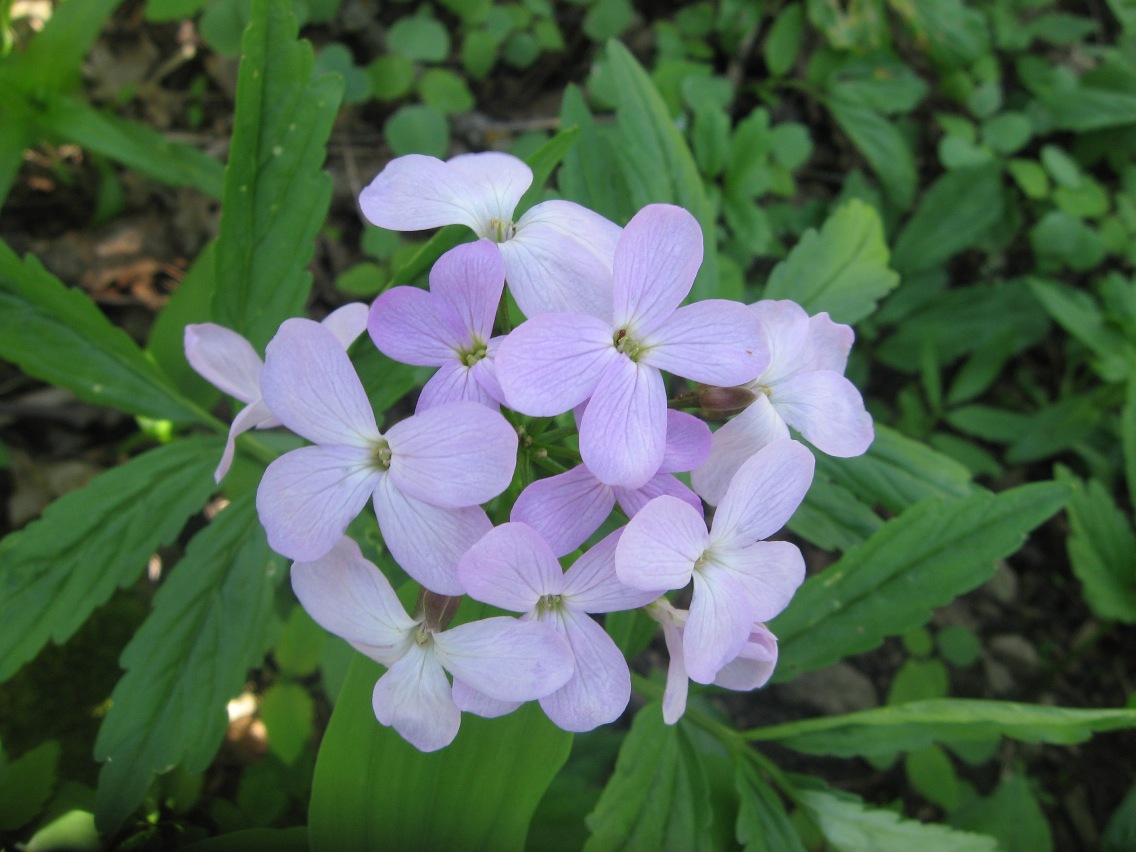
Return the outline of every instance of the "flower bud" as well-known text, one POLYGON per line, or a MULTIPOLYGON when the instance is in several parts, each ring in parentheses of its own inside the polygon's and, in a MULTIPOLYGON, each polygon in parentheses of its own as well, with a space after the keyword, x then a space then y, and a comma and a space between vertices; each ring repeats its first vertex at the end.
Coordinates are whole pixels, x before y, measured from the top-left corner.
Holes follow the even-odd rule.
POLYGON ((757 399, 759 391, 746 386, 726 387, 720 387, 705 385, 698 385, 695 391, 704 416, 711 418, 726 418, 739 413, 747 408, 757 399))

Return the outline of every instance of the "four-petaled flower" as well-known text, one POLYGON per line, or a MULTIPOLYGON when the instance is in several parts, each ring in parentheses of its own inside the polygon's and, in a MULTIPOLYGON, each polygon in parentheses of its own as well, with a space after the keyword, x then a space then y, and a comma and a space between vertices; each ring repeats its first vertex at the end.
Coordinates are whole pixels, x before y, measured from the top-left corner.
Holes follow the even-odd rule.
POLYGON ((345 352, 330 332, 308 319, 287 320, 268 346, 261 382, 266 405, 285 426, 316 444, 288 452, 268 466, 257 492, 257 508, 271 547, 289 558, 309 562, 327 553, 372 496, 384 542, 398 563, 417 581, 440 594, 461 594, 455 568, 462 553, 492 526, 480 505, 502 492, 511 480, 516 461, 518 434, 499 413, 474 402, 452 402, 418 413, 380 433, 368 397, 345 352))
POLYGON ((319 560, 292 565, 292 585, 298 599, 313 619, 327 630, 351 643, 355 648, 388 668, 377 682, 372 696, 375 716, 423 752, 435 751, 451 743, 459 730, 460 712, 445 674, 498 701, 521 702, 540 698, 558 690, 573 674, 573 656, 563 639, 544 623, 499 616, 444 629, 429 624, 424 617, 409 618, 384 574, 364 557, 355 541, 344 537, 319 560))
POLYGON ((798 507, 812 480, 814 459, 804 446, 787 438, 768 444, 741 467, 717 509, 709 531, 702 517, 683 501, 667 496, 656 498, 629 521, 616 549, 616 572, 622 582, 644 590, 684 588, 693 578, 693 595, 683 637, 684 661, 690 678, 700 683, 711 683, 727 663, 738 656, 748 639, 754 623, 762 623, 781 613, 804 578, 804 562, 798 547, 788 542, 762 540, 780 529, 798 507))
POLYGON ((453 224, 467 225, 480 237, 495 242, 506 264, 508 286, 522 312, 529 317, 548 312, 581 312, 603 317, 610 311, 612 257, 621 229, 595 212, 569 201, 551 200, 536 205, 514 222, 514 210, 534 178, 531 170, 523 161, 502 152, 462 154, 444 162, 429 156, 413 154, 393 159, 360 194, 360 206, 367 219, 377 226, 399 231, 413 231, 453 224))
POLYGON ((702 260, 703 242, 700 227, 691 214, 676 206, 658 204, 643 208, 627 225, 615 250, 612 309, 605 319, 569 313, 548 313, 533 317, 512 331, 499 346, 496 359, 498 378, 509 406, 528 415, 551 416, 567 411, 588 399, 580 424, 580 452, 586 466, 604 484, 637 488, 658 472, 665 450, 667 400, 662 371, 707 384, 736 385, 751 380, 767 366, 768 356, 758 317, 743 304, 725 300, 707 300, 679 307, 691 288, 702 260))

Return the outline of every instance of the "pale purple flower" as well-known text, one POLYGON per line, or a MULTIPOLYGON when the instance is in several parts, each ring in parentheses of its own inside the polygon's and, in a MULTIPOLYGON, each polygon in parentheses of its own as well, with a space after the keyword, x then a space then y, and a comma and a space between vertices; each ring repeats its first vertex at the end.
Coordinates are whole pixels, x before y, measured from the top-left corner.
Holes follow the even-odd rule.
POLYGON ((811 317, 795 302, 766 300, 750 306, 763 324, 771 355, 770 363, 757 378, 743 386, 756 396, 750 405, 714 433, 711 454, 704 464, 691 474, 694 490, 711 505, 719 503, 733 475, 750 456, 769 442, 789 436, 789 425, 825 454, 848 458, 864 453, 874 438, 873 422, 856 387, 843 375, 854 338, 852 327, 833 322, 825 312, 811 317))
MULTIPOLYGON (((575 660, 574 674, 563 686, 538 700, 551 721, 567 731, 587 731, 618 718, 627 706, 631 692, 629 669, 621 652, 604 630, 588 615, 637 608, 654 600, 661 593, 629 588, 617 580, 614 567, 614 553, 621 530, 612 533, 581 556, 565 573, 549 546, 537 531, 521 523, 507 523, 492 530, 463 556, 458 568, 459 578, 471 597, 507 610, 524 613, 524 619, 548 624, 568 643, 575 660)), ((513 708, 506 703, 496 707, 466 690, 459 705, 482 715, 494 715, 513 708)), ((465 685, 483 693, 479 686, 463 679, 465 685)))
POLYGON ((509 519, 528 524, 542 535, 557 556, 562 556, 576 549, 603 524, 617 502, 628 518, 632 517, 653 498, 667 494, 687 502, 701 514, 703 510, 700 498, 672 474, 690 470, 702 463, 709 453, 711 437, 709 429, 704 422, 687 413, 668 409, 666 448, 659 470, 647 483, 637 488, 604 485, 583 463, 564 473, 533 481, 516 499, 509 519))
POLYGON ((456 247, 439 258, 430 271, 430 291, 414 287, 396 287, 380 295, 372 306, 368 322, 370 335, 378 349, 389 357, 402 363, 439 368, 422 389, 417 405, 419 411, 447 402, 463 400, 476 401, 496 409, 504 399, 493 369, 492 353, 501 338, 492 338, 495 317, 504 287, 505 266, 500 254, 487 239, 456 247))
MULTIPOLYGON (((665 643, 670 657, 662 705, 664 723, 675 724, 685 711, 689 688, 689 680, 684 659, 683 637, 689 613, 674 607, 663 597, 645 607, 645 611, 663 627, 665 643)), ((751 626, 750 634, 738 655, 717 672, 712 684, 735 691, 750 691, 764 685, 769 679, 776 665, 778 654, 777 638, 762 624, 756 623, 751 626)))
POLYGON ((315 621, 388 669, 376 683, 372 705, 377 719, 395 730, 421 751, 434 751, 451 743, 459 730, 460 712, 454 701, 446 672, 495 700, 519 702, 540 698, 560 688, 572 676, 572 655, 560 635, 541 622, 495 617, 442 630, 429 624, 424 617, 412 618, 406 614, 386 576, 363 556, 356 542, 344 536, 328 553, 316 561, 295 563, 292 567, 292 586, 300 602, 315 621))
POLYGON ((683 639, 684 662, 690 678, 700 683, 711 683, 728 662, 737 657, 747 642, 754 623, 762 623, 781 613, 804 578, 804 563, 799 549, 789 542, 763 540, 784 526, 802 500, 812 480, 814 459, 804 446, 786 438, 767 445, 741 467, 716 511, 709 532, 702 517, 686 503, 666 495, 653 500, 629 522, 616 550, 616 573, 625 584, 644 589, 680 589, 693 580, 693 594, 683 639))
POLYGON ((391 160, 360 196, 360 206, 367 219, 377 226, 399 231, 413 231, 453 224, 468 225, 478 236, 496 243, 505 262, 509 288, 522 312, 529 317, 548 312, 581 312, 605 317, 610 309, 612 255, 621 230, 614 223, 572 201, 552 200, 537 204, 515 221, 514 210, 533 180, 532 170, 522 161, 503 152, 462 154, 444 162, 429 156, 413 154, 391 160))
MULTIPOLYGON (((196 372, 223 392, 247 404, 233 419, 221 460, 214 474, 215 481, 219 483, 227 473, 232 463, 236 437, 252 428, 265 429, 282 425, 271 413, 261 398, 260 379, 263 363, 253 347, 245 338, 231 330, 213 323, 187 324, 184 334, 184 346, 187 360, 196 372)), ((348 348, 366 327, 368 309, 363 303, 353 303, 341 307, 327 316, 321 323, 332 332, 344 348, 348 348)))
POLYGON ((679 308, 691 288, 703 256, 702 234, 696 219, 680 207, 659 204, 646 206, 628 223, 617 245, 613 270, 613 309, 606 320, 580 314, 550 313, 534 317, 514 329, 500 345, 496 358, 498 378, 510 407, 533 416, 554 416, 588 400, 580 425, 580 450, 584 462, 602 483, 633 488, 644 485, 659 469, 665 450, 667 399, 662 370, 702 383, 732 385, 748 381, 764 370, 769 358, 758 317, 743 304, 724 300, 707 300, 679 308))
POLYGON ((427 588, 442 594, 461 594, 455 568, 462 553, 492 526, 480 506, 506 489, 516 465, 517 433, 499 413, 474 402, 453 402, 423 411, 380 432, 365 391, 343 349, 328 330, 309 320, 293 319, 285 322, 268 346, 261 382, 265 402, 274 415, 293 431, 316 444, 288 452, 270 464, 258 488, 257 507, 271 547, 290 558, 308 562, 326 554, 372 497, 385 545, 403 568, 427 588))

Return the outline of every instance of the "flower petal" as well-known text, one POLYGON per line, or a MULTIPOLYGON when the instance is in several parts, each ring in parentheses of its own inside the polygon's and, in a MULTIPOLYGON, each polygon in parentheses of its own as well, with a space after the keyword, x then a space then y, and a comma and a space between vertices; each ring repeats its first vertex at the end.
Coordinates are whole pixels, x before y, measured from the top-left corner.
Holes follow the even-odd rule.
POLYGON ((800 373, 776 385, 770 399, 774 406, 787 423, 823 452, 836 457, 853 457, 865 453, 875 436, 871 415, 866 410, 858 389, 848 380, 838 373, 825 370, 800 373))
POLYGON ((790 300, 764 300, 751 305, 750 309, 760 320, 770 352, 770 361, 760 377, 763 383, 769 384, 807 368, 803 362, 804 348, 809 329, 809 318, 807 312, 798 304, 790 300))
POLYGON ((660 472, 669 473, 691 471, 706 461, 710 454, 712 439, 710 429, 704 421, 688 413, 667 409, 667 420, 666 443, 663 460, 660 466, 660 472))
POLYGON ((547 313, 530 319, 516 328, 500 343, 495 356, 496 372, 508 405, 519 412, 533 416, 554 416, 572 408, 591 396, 607 367, 620 356, 616 353, 610 326, 595 318, 573 313, 547 313))
POLYGON ((311 561, 326 555, 343 535, 350 522, 358 515, 375 489, 387 476, 369 466, 367 456, 355 448, 339 446, 308 446, 291 451, 272 462, 264 473, 257 491, 257 510, 271 547, 286 557, 301 561, 311 561))
POLYGON ((350 642, 368 647, 368 656, 388 666, 404 654, 413 639, 412 635, 417 623, 407 615, 385 575, 374 565, 363 557, 358 544, 344 536, 326 555, 315 561, 294 563, 291 569, 292 588, 307 613, 326 630, 350 642))
POLYGON ((523 523, 505 523, 491 530, 464 554, 458 564, 458 576, 468 595, 475 599, 510 611, 526 613, 533 609, 542 596, 559 594, 564 581, 563 572, 547 543, 537 531, 523 523))
POLYGON ((742 465, 733 479, 715 514, 711 530, 711 537, 716 545, 741 546, 766 538, 781 529, 796 510, 811 484, 815 463, 813 456, 802 444, 785 438, 767 445, 742 465))
POLYGON ((855 333, 849 325, 834 322, 825 311, 809 318, 808 334, 801 354, 806 370, 830 370, 843 375, 846 369, 848 356, 855 339, 855 333))
POLYGON ((704 521, 694 509, 675 497, 663 496, 651 501, 625 527, 616 549, 616 573, 622 583, 645 590, 677 589, 687 585, 696 562, 710 543, 704 521))
POLYGON ((476 230, 488 219, 486 212, 493 203, 492 189, 472 183, 461 174, 464 169, 454 169, 434 157, 412 154, 391 160, 360 194, 359 203, 364 216, 374 225, 396 231, 416 231, 452 224, 464 224, 476 230))
POLYGON ((703 684, 711 683, 721 668, 736 657, 746 642, 754 620, 750 600, 743 585, 739 583, 732 572, 712 570, 718 566, 708 566, 711 570, 695 571, 694 576, 694 591, 683 636, 684 661, 690 679, 703 684))
POLYGON ((757 377, 767 367, 769 355, 760 324, 750 309, 738 302, 711 299, 681 307, 641 341, 645 349, 640 362, 694 381, 713 385, 730 386, 743 384, 757 377))
POLYGON ((459 678, 454 678, 452 686, 452 696, 455 703, 462 712, 468 712, 486 718, 495 718, 506 715, 519 708, 523 702, 515 701, 506 701, 489 697, 470 686, 459 678))
POLYGON ((268 345, 261 383, 264 401, 275 416, 292 431, 317 444, 338 444, 369 449, 380 436, 367 395, 344 349, 330 330, 313 321, 298 318, 286 320, 268 345))
POLYGON ((464 181, 478 193, 480 208, 478 218, 484 224, 478 232, 481 237, 489 236, 488 222, 493 218, 499 218, 506 222, 511 221, 513 211, 533 181, 532 169, 519 158, 503 152, 489 151, 457 155, 446 162, 448 170, 452 176, 464 181))
POLYGON ((638 487, 646 483, 659 469, 665 450, 667 404, 665 386, 659 371, 620 356, 605 371, 588 404, 580 423, 579 438, 581 457, 595 477, 605 484, 638 487))
POLYGON ((796 545, 781 541, 759 541, 737 550, 715 548, 715 567, 729 572, 736 584, 743 588, 748 597, 752 621, 763 622, 772 619, 783 611, 805 578, 805 566, 802 554, 796 545))
POLYGON ((321 321, 321 325, 330 330, 346 351, 366 329, 370 309, 366 304, 358 302, 344 305, 331 312, 321 321))
POLYGON ((669 725, 673 725, 681 718, 685 711, 689 690, 689 678, 685 666, 682 632, 677 625, 664 623, 663 627, 665 643, 669 654, 669 661, 662 705, 664 722, 669 725))
POLYGON ((390 475, 394 483, 407 494, 434 505, 450 508, 459 508, 484 503, 501 493, 511 482, 516 463, 518 440, 516 431, 501 414, 477 403, 462 401, 427 409, 390 427, 385 436, 391 450, 390 475))
POLYGON ((431 652, 412 643, 406 655, 393 664, 377 683, 372 696, 372 704, 376 717, 381 723, 392 727, 405 739, 421 751, 432 752, 449 745, 456 737, 460 724, 460 712, 452 699, 450 685, 442 667, 431 652))
POLYGON ((562 556, 576 549, 606 520, 615 503, 611 488, 600 483, 584 465, 579 465, 567 472, 535 481, 526 487, 517 498, 510 514, 510 520, 526 524, 538 531, 556 556, 562 556))
POLYGON ((495 317, 504 287, 505 275, 505 263, 497 246, 486 238, 476 242, 460 245, 443 254, 435 263, 430 272, 429 279, 431 294, 442 300, 458 318, 466 340, 476 336, 483 344, 492 336, 495 317))
POLYGON ((241 410, 234 419, 230 428, 221 460, 214 474, 215 482, 220 483, 230 468, 235 452, 235 441, 238 436, 249 429, 278 423, 262 400, 258 399, 241 410))
POLYGON ((245 338, 230 329, 211 323, 186 325, 184 336, 185 357, 195 371, 223 392, 249 404, 261 396, 260 379, 263 364, 257 352, 245 338))
POLYGON ((561 595, 571 609, 592 613, 604 613, 634 609, 648 604, 659 597, 660 591, 644 590, 628 586, 619 580, 615 570, 615 550, 625 528, 620 528, 607 536, 579 557, 565 573, 561 595))
POLYGON ((457 577, 457 566, 462 554, 493 527, 487 515, 479 506, 457 509, 440 508, 416 499, 401 491, 385 476, 374 491, 374 506, 385 545, 399 565, 414 579, 432 591, 446 595, 464 595, 464 589, 457 577))
POLYGON ((737 657, 720 669, 713 682, 717 686, 737 691, 750 691, 766 684, 776 666, 778 656, 778 644, 775 636, 762 624, 754 624, 747 642, 737 657))
POLYGON ((634 338, 648 334, 675 311, 690 291, 703 258, 703 236, 697 220, 683 208, 666 204, 652 204, 641 209, 627 224, 616 248, 613 269, 613 328, 627 329, 634 338))
POLYGON ((574 667, 571 651, 561 636, 549 627, 537 621, 520 621, 506 617, 496 617, 459 625, 434 636, 436 656, 446 669, 476 690, 496 699, 512 701, 525 701, 540 698, 558 689, 571 677, 574 667))
POLYGON ((633 517, 649 502, 659 496, 668 495, 683 500, 698 512, 700 516, 704 517, 702 502, 698 496, 688 488, 672 474, 659 473, 638 489, 614 488, 615 494, 621 508, 629 518, 633 517))
POLYGON ((451 305, 435 294, 416 287, 403 286, 393 288, 380 295, 373 303, 368 322, 368 330, 375 345, 383 354, 402 363, 421 366, 440 366, 458 359, 458 353, 470 345, 469 333, 461 318, 451 305))
POLYGON ((493 411, 499 411, 499 404, 477 380, 472 369, 457 361, 452 361, 441 366, 422 388, 415 409, 415 414, 453 402, 474 402, 484 406, 493 411))
POLYGON ((590 210, 572 202, 555 200, 535 205, 518 222, 515 236, 499 245, 507 267, 508 286, 522 312, 529 318, 546 313, 566 312, 588 314, 609 323, 612 309, 612 264, 616 245, 621 232, 618 226, 590 210))
POLYGON ((691 473, 691 481, 695 491, 709 504, 713 506, 721 502, 732 479, 740 467, 761 449, 774 441, 789 438, 788 428, 765 394, 760 394, 754 403, 713 433, 709 458, 691 473))
POLYGON ((624 712, 630 699, 631 687, 629 668, 623 654, 604 630, 586 614, 566 609, 541 621, 554 627, 570 647, 575 663, 575 670, 568 682, 554 692, 540 699, 541 708, 556 725, 566 731, 583 732, 614 721, 624 712))

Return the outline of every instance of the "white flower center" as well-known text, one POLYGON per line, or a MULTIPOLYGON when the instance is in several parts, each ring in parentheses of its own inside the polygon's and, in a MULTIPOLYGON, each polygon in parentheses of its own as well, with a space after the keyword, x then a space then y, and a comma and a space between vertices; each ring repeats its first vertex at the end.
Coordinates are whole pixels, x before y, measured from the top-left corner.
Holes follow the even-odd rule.
POLYGON ((389 469, 392 457, 392 453, 388 443, 384 440, 379 440, 374 445, 370 453, 374 466, 381 470, 385 471, 389 469))
POLYGON ((515 223, 510 219, 506 219, 499 217, 492 217, 488 223, 487 232, 483 236, 497 243, 505 242, 515 236, 516 230, 515 223))
POLYGON ((628 357, 631 361, 637 361, 642 349, 642 344, 635 338, 629 335, 627 329, 623 328, 618 330, 613 337, 613 342, 617 350, 628 357))

